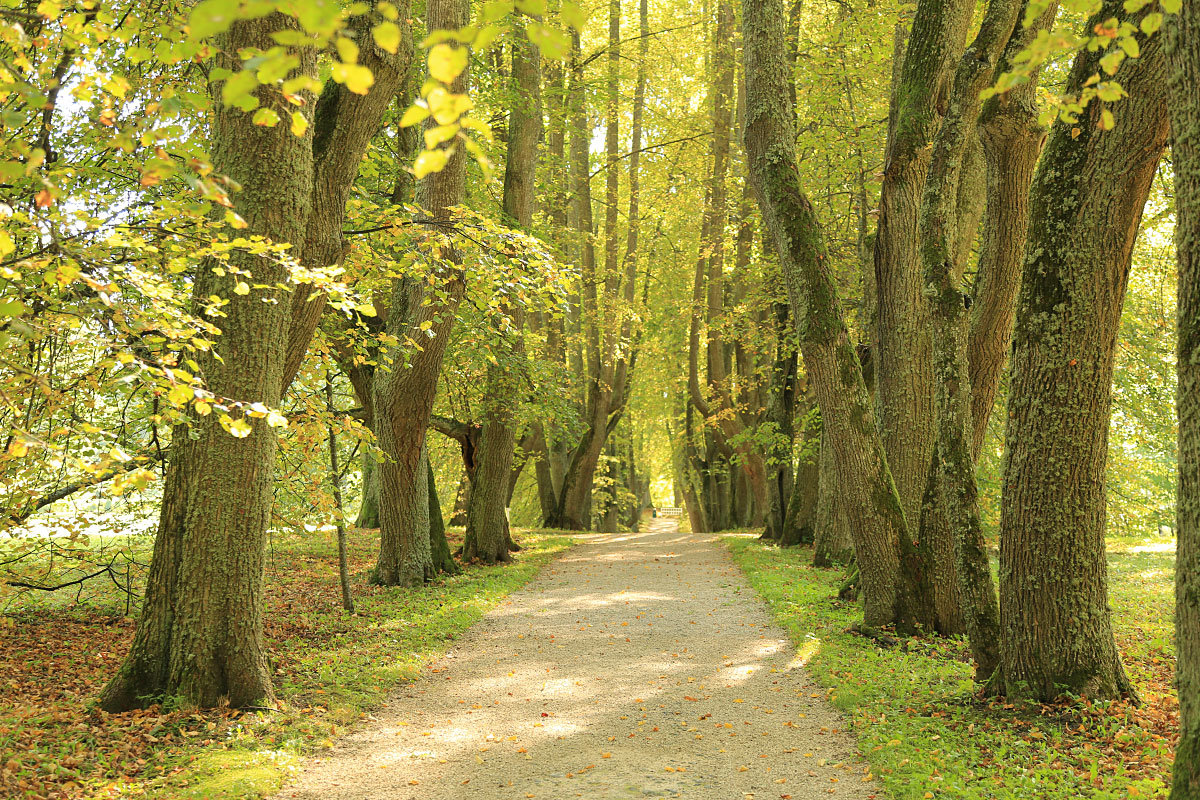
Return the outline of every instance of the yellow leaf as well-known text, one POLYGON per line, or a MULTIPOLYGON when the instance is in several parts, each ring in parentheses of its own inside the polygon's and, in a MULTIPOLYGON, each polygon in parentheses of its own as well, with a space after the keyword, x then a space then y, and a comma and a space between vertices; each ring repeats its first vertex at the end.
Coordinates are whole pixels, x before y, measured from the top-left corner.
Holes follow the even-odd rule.
POLYGON ((220 421, 223 428, 229 433, 236 438, 245 438, 249 436, 252 431, 251 424, 244 419, 233 420, 227 416, 223 416, 220 421))
POLYGON ((181 407, 190 401, 194 395, 193 389, 189 386, 181 385, 177 385, 168 392, 168 400, 174 407, 181 407))
POLYGON ((331 75, 334 80, 347 86, 353 93, 365 95, 374 83, 374 76, 370 69, 361 65, 339 62, 334 64, 331 70, 331 75))
POLYGON ((382 49, 393 54, 397 53, 401 40, 401 30, 397 24, 388 20, 374 27, 372 33, 375 43, 382 49))
POLYGON ((359 56, 359 47, 353 40, 345 37, 339 37, 336 41, 336 48, 341 61, 348 64, 356 64, 359 56))
POLYGON ((276 411, 273 410, 268 413, 266 420, 269 427, 275 428, 288 426, 288 421, 285 416, 276 411))
POLYGON ((412 126, 421 122, 428 117, 430 112, 427 108, 422 106, 412 105, 404 113, 398 125, 403 128, 412 126))
POLYGON ((447 84, 452 83, 463 71, 467 67, 468 54, 465 48, 455 46, 448 43, 442 43, 434 46, 430 51, 428 57, 429 74, 434 79, 447 84))
POLYGON ((4 231, 0 231, 0 257, 6 256, 15 251, 15 245, 10 235, 4 231))
POLYGON ((246 295, 249 293, 250 289, 249 285, 243 281, 238 281, 234 288, 234 292, 239 295, 246 295))
POLYGON ((295 136, 303 136, 307 131, 309 124, 307 119, 300 110, 292 112, 291 131, 295 136))
POLYGON ((416 178, 420 179, 431 173, 438 172, 444 168, 453 152, 453 148, 432 150, 423 150, 416 159, 413 166, 413 171, 416 178))

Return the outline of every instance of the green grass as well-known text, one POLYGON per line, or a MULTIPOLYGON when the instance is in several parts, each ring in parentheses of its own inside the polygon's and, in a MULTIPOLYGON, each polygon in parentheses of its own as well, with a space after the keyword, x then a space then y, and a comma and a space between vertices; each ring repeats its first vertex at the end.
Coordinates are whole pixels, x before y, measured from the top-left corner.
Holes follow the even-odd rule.
POLYGON ((1085 702, 1019 708, 977 699, 966 644, 961 639, 915 638, 889 650, 846 630, 861 617, 860 607, 835 599, 842 572, 811 568, 811 549, 780 550, 744 536, 727 536, 726 540, 736 562, 791 636, 815 680, 826 688, 830 701, 846 715, 873 770, 895 800, 915 798, 1036 798, 1046 800, 1086 797, 1104 800, 1132 797, 1165 797, 1178 710, 1169 682, 1174 659, 1171 647, 1173 556, 1158 543, 1113 543, 1109 569, 1116 638, 1146 704, 1139 709, 1122 703, 1090 704, 1085 702))
POLYGON ((87 709, 128 645, 133 625, 110 612, 123 603, 123 593, 97 589, 91 604, 63 610, 63 598, 52 595, 24 596, 10 615, 0 617, 23 636, 0 638, 0 660, 15 689, 0 701, 0 751, 13 751, 19 764, 12 770, 0 762, 0 795, 36 797, 58 791, 64 797, 257 798, 278 790, 305 754, 332 746, 334 739, 383 703, 396 686, 414 679, 464 631, 508 595, 528 583, 542 567, 572 544, 572 539, 554 532, 520 532, 521 551, 511 565, 472 568, 418 590, 373 587, 364 582, 378 545, 376 532, 352 531, 351 556, 357 613, 349 616, 340 607, 332 540, 324 535, 280 536, 273 544, 268 560, 266 632, 281 706, 278 711, 240 713, 227 709, 201 713, 169 707, 109 716, 87 709), (73 671, 66 689, 46 692, 40 675, 73 671), (72 654, 91 650, 112 653, 107 660, 81 659, 72 654), (57 774, 67 753, 72 774, 57 774))

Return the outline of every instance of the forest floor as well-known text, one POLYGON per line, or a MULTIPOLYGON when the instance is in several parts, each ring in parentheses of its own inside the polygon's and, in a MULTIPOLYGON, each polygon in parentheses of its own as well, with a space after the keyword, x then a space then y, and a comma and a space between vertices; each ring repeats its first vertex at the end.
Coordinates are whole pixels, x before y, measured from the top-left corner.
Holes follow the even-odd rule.
POLYGON ((1178 700, 1171 682, 1173 671, 1174 552, 1171 538, 1108 537, 1109 596, 1117 645, 1143 704, 1066 698, 1056 704, 1019 706, 977 696, 967 644, 963 638, 913 637, 890 649, 848 631, 861 616, 860 604, 839 601, 836 595, 845 570, 812 568, 812 549, 765 546, 754 532, 724 536, 736 561, 809 660, 808 669, 847 718, 861 748, 893 800, 992 800, 999 798, 1048 800, 1166 798, 1178 727, 1178 700))
MULTIPOLYGON (((571 544, 570 538, 547 531, 517 531, 524 548, 514 564, 491 567, 468 566, 461 575, 443 578, 418 591, 369 586, 365 578, 378 553, 378 531, 351 530, 350 559, 357 614, 349 615, 340 608, 335 544, 328 534, 275 533, 268 553, 265 626, 279 701, 278 711, 241 713, 227 708, 198 713, 166 704, 123 714, 106 714, 90 706, 130 645, 136 619, 124 613, 130 599, 106 576, 57 591, 0 596, 0 799, 61 800, 145 797, 215 800, 261 797, 276 790, 304 754, 322 750, 392 696, 397 686, 413 680, 463 632, 571 544)), ((74 548, 87 562, 146 564, 152 539, 144 536, 99 538, 74 548)), ((31 561, 25 579, 44 584, 58 584, 87 574, 96 567, 61 557, 31 561)), ((145 570, 129 572, 135 610, 145 570)))
POLYGON ((882 797, 843 720, 810 679, 789 640, 713 536, 680 533, 671 521, 659 519, 646 532, 597 536, 567 553, 468 631, 449 654, 365 724, 306 765, 279 798, 379 798, 390 800, 469 798, 550 800, 667 797, 721 800, 736 798, 882 797))

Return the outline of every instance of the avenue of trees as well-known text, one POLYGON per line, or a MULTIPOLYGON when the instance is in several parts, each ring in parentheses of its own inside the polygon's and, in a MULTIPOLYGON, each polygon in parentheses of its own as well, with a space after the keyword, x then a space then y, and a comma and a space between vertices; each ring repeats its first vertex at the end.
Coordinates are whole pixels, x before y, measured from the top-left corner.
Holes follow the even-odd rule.
MULTIPOLYGON (((152 519, 153 547, 133 645, 98 702, 114 712, 172 697, 199 706, 261 707, 275 696, 263 635, 263 569, 270 532, 281 525, 378 528, 374 583, 404 591, 459 571, 461 562, 505 563, 521 545, 512 525, 582 531, 635 529, 651 504, 681 506, 693 532, 754 528, 779 546, 812 545, 815 564, 845 567, 844 596, 862 600, 861 634, 967 636, 981 692, 1016 700, 1137 697, 1113 640, 1104 538, 1112 531, 1173 531, 1177 539, 1177 654, 1182 733, 1172 797, 1200 797, 1200 6, 1195 0, 830 0, 708 0, 701 6, 669 0, 206 1, 147 5, 0 1, 0 380, 5 577, 29 557, 87 558, 87 534, 119 532, 152 519), (465 527, 453 548, 445 524, 465 527)), ((343 555, 344 604, 353 607, 343 555)))

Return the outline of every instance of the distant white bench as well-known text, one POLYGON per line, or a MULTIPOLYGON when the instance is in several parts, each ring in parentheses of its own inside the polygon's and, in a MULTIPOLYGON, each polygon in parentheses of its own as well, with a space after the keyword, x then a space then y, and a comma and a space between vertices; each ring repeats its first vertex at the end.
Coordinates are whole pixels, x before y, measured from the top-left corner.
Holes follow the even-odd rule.
POLYGON ((683 512, 683 508, 673 507, 664 507, 655 509, 656 516, 667 517, 681 517, 683 512))

